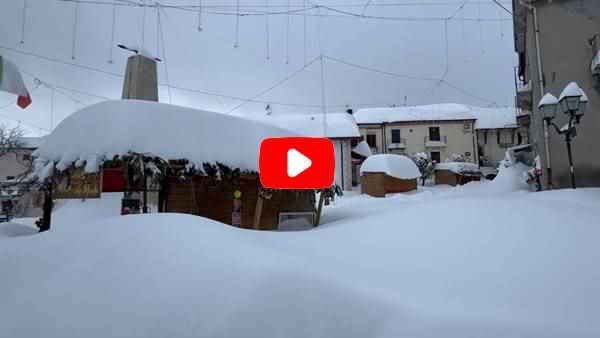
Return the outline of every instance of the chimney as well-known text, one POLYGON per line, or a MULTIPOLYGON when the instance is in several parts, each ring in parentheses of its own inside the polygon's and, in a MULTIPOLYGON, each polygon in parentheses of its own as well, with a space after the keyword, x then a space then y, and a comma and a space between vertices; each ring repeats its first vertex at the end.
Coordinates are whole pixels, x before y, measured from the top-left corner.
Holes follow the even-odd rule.
POLYGON ((159 102, 158 101, 157 61, 140 54, 138 54, 128 57, 122 95, 122 99, 133 99, 153 101, 159 102))

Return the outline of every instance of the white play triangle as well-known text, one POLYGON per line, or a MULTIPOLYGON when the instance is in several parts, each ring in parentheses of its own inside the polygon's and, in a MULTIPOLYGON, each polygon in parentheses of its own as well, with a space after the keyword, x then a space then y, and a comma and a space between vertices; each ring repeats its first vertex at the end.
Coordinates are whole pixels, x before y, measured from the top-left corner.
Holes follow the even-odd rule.
POLYGON ((312 161, 307 157, 295 149, 292 148, 287 151, 287 174, 290 178, 294 178, 303 172, 307 169, 312 165, 312 161))

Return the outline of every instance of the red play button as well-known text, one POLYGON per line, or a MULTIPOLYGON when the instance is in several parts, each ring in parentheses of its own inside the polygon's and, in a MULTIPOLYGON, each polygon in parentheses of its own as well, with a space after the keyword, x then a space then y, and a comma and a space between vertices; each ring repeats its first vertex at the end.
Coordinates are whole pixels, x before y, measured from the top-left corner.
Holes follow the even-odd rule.
POLYGON ((289 138, 271 138, 263 140, 260 147, 259 169, 261 184, 265 187, 279 189, 318 189, 327 188, 333 185, 334 180, 335 160, 333 143, 326 138, 291 137, 289 138))

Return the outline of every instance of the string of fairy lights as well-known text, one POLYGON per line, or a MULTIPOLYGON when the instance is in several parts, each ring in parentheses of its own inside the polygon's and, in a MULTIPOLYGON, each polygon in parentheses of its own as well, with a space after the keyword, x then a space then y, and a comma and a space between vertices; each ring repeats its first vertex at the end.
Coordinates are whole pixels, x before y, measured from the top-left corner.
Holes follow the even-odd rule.
MULTIPOLYGON (((450 21, 467 22, 478 22, 483 55, 483 24, 498 22, 502 28, 503 22, 512 21, 512 14, 503 3, 508 1, 491 0, 487 1, 466 0, 456 1, 403 1, 379 3, 368 0, 358 3, 324 4, 309 0, 284 1, 262 0, 235 1, 226 3, 213 0, 161 0, 55 0, 59 2, 72 3, 71 62, 14 47, 0 45, 0 49, 46 61, 121 79, 124 75, 108 70, 90 66, 77 62, 78 36, 82 6, 111 6, 110 29, 110 44, 106 59, 109 64, 114 63, 114 49, 120 7, 140 8, 141 14, 141 38, 142 48, 146 43, 146 29, 147 12, 152 10, 156 11, 156 55, 162 58, 166 82, 158 85, 167 89, 169 103, 173 102, 171 90, 176 90, 238 101, 228 112, 231 113, 247 103, 259 103, 269 105, 277 105, 315 110, 333 108, 356 107, 372 105, 374 103, 359 103, 326 105, 323 92, 321 104, 312 104, 264 100, 260 98, 287 82, 310 67, 318 61, 321 65, 322 91, 325 87, 323 78, 324 68, 328 61, 363 71, 399 79, 427 81, 432 83, 432 87, 424 92, 424 97, 429 96, 437 87, 446 86, 461 94, 489 105, 497 105, 495 100, 482 97, 465 89, 458 85, 447 80, 450 67, 448 25, 450 21), (233 48, 240 48, 240 27, 244 17, 264 17, 265 33, 265 59, 271 60, 271 32, 273 28, 269 18, 275 16, 286 16, 284 30, 285 42, 285 64, 290 64, 291 24, 291 16, 302 16, 302 50, 303 66, 252 97, 242 97, 170 84, 168 73, 167 53, 161 17, 166 10, 193 12, 197 16, 195 31, 206 32, 207 28, 204 19, 207 15, 224 16, 235 16, 235 22, 233 48), (321 37, 318 37, 319 47, 319 56, 309 60, 307 35, 308 30, 307 17, 315 18, 320 29, 321 19, 353 19, 392 22, 439 22, 443 33, 444 43, 444 72, 438 77, 430 77, 396 73, 352 62, 323 53, 321 37), (397 7, 422 6, 453 6, 457 8, 448 16, 385 16, 373 14, 373 9, 397 7), (498 6, 508 16, 482 17, 481 5, 498 6), (461 14, 467 5, 477 5, 477 17, 469 17, 461 14)), ((108 97, 43 81, 31 73, 24 71, 32 80, 36 88, 44 87, 51 91, 50 109, 52 114, 50 129, 29 123, 29 125, 40 130, 48 131, 54 128, 54 95, 59 94, 79 105, 84 105, 92 100, 104 100, 108 97), (86 103, 71 94, 87 98, 86 103)), ((28 0, 23 0, 21 15, 20 45, 24 45, 27 37, 28 12, 33 4, 28 0)), ((7 108, 0 105, 0 110, 7 108)))

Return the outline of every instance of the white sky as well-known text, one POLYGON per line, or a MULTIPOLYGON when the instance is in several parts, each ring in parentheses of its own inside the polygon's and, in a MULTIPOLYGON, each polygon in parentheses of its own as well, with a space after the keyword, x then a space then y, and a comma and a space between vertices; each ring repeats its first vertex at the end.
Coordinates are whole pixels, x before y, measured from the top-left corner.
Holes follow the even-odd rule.
MULTIPOLYGON (((159 65, 159 83, 167 84, 166 65, 169 85, 242 98, 253 97, 300 69, 308 62, 321 54, 350 63, 391 73, 430 78, 441 78, 446 69, 445 20, 386 20, 346 16, 321 8, 322 18, 314 8, 306 16, 306 50, 303 15, 268 15, 270 59, 266 59, 266 16, 242 16, 239 20, 239 47, 234 49, 236 16, 217 14, 235 12, 235 0, 203 0, 202 32, 197 32, 198 14, 196 10, 161 9, 166 57, 160 49, 158 55, 167 60, 159 65)), ((24 43, 20 44, 24 0, 3 0, 0 12, 0 54, 11 59, 24 71, 56 87, 52 110, 52 89, 44 86, 34 89, 32 76, 25 76, 34 104, 24 111, 12 106, 0 109, 0 121, 11 123, 19 119, 30 134, 42 134, 77 109, 103 99, 79 92, 117 99, 121 96, 122 78, 99 72, 70 66, 15 52, 16 50, 122 75, 128 53, 111 46, 112 16, 113 5, 79 3, 74 60, 72 57, 75 3, 56 0, 28 0, 24 30, 24 43), (107 63, 112 52, 114 63, 107 63)), ((346 104, 353 107, 403 105, 406 96, 408 105, 450 102, 487 106, 493 102, 503 106, 512 105, 514 100, 513 69, 516 63, 513 47, 512 21, 509 15, 491 1, 472 0, 451 20, 447 21, 448 43, 448 70, 445 80, 467 93, 436 82, 403 78, 358 69, 326 58, 324 62, 325 96, 328 112, 340 112, 346 104)), ((261 101, 309 105, 315 107, 301 107, 273 104, 273 114, 321 112, 321 64, 317 61, 281 85, 256 99, 261 101)), ((134 46, 144 45, 151 53, 157 53, 157 11, 153 7, 145 10, 145 26, 142 22, 144 8, 117 6, 114 42, 134 46)), ((451 16, 465 2, 461 0, 373 0, 365 11, 365 15, 404 18, 438 18, 451 16)), ((171 103, 205 109, 227 112, 242 101, 176 89, 171 89, 171 103)), ((288 0, 240 0, 241 12, 266 11, 265 3, 270 3, 270 12, 287 10, 288 0)), ((353 13, 361 13, 368 0, 310 0, 307 4, 314 3, 353 13)), ((235 113, 264 114, 264 103, 246 103, 235 113)), ((198 0, 162 0, 161 4, 198 5, 198 0)), ((10 95, 0 94, 0 108, 15 100, 10 95)), ((160 101, 169 102, 167 87, 160 88, 160 101)), ((292 10, 302 7, 304 0, 290 0, 292 10)), ((505 0, 503 4, 510 9, 510 2, 505 0)), ((93 0, 111 3, 115 0, 93 0)))

